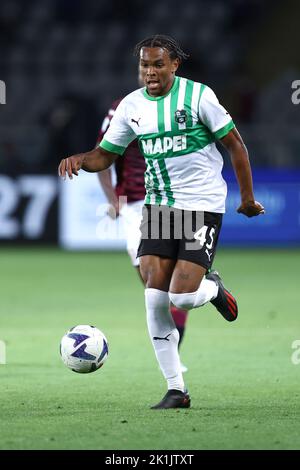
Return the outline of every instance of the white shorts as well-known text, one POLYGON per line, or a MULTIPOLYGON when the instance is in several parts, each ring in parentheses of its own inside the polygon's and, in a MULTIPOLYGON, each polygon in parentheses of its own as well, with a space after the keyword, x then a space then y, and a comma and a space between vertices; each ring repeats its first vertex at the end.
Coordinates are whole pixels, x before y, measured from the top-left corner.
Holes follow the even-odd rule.
POLYGON ((128 203, 121 208, 120 214, 123 220, 127 245, 127 251, 131 259, 133 266, 139 266, 139 258, 136 258, 137 252, 140 242, 141 236, 140 227, 142 216, 142 209, 144 204, 144 200, 141 200, 129 203, 128 203))

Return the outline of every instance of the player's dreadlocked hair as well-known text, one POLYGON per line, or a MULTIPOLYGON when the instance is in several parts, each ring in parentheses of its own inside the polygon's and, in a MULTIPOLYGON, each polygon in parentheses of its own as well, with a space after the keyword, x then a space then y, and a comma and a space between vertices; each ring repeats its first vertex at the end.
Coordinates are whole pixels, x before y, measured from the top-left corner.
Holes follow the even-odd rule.
POLYGON ((141 41, 134 47, 134 53, 135 57, 140 55, 140 50, 144 47, 160 47, 166 49, 169 53, 170 59, 174 60, 174 59, 178 58, 181 62, 190 56, 184 52, 179 45, 176 40, 169 36, 158 34, 149 37, 141 41))

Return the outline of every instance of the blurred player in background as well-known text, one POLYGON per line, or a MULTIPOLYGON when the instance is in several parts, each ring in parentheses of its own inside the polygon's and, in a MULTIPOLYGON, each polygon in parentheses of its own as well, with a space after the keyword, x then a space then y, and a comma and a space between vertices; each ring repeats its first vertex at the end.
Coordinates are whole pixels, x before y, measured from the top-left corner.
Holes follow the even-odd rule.
MULTIPOLYGON (((141 238, 140 227, 142 216, 142 209, 144 204, 145 192, 144 174, 146 170, 145 160, 139 149, 137 140, 134 140, 127 148, 122 157, 115 162, 116 182, 116 187, 113 186, 112 176, 112 172, 110 168, 98 173, 100 183, 110 205, 108 213, 112 218, 118 217, 120 215, 123 217, 127 247, 127 251, 131 259, 132 264, 137 270, 139 276, 144 284, 139 268, 139 258, 137 258, 137 253, 141 238), (127 196, 127 204, 120 208, 120 196, 127 196)), ((179 340, 178 347, 180 346, 184 335, 188 312, 184 309, 171 305, 170 310, 177 329, 179 333, 179 340)), ((113 102, 103 122, 97 138, 96 147, 98 147, 108 129, 111 120, 119 104, 122 100, 120 99, 113 102)), ((187 367, 181 363, 181 368, 182 372, 187 372, 187 367)))
POLYGON ((148 328, 153 347, 168 388, 166 395, 151 409, 190 408, 190 398, 183 379, 178 351, 179 335, 169 311, 170 301, 179 308, 193 309, 211 302, 222 316, 230 322, 237 318, 238 308, 235 298, 225 287, 217 271, 210 271, 215 254, 225 206, 227 187, 222 175, 223 160, 215 144, 219 140, 229 153, 239 186, 241 200, 237 212, 248 217, 257 216, 264 213, 264 208, 254 197, 251 168, 246 147, 229 114, 219 102, 213 90, 206 85, 176 75, 179 65, 187 56, 174 39, 163 35, 155 35, 145 39, 136 45, 135 54, 139 59, 139 70, 145 87, 136 90, 125 97, 117 108, 108 130, 98 147, 92 151, 62 159, 58 171, 61 178, 76 176, 81 168, 89 172, 98 172, 107 169, 125 151, 129 144, 137 138, 147 163, 145 178, 146 195, 141 228, 142 235, 138 253, 141 273, 145 284, 145 300, 148 328), (181 219, 190 218, 193 223, 192 231, 187 234, 183 225, 179 238, 175 236, 175 218, 178 214, 181 219), (169 231, 168 237, 163 234, 167 227, 169 231), (162 213, 170 217, 161 217, 162 213))

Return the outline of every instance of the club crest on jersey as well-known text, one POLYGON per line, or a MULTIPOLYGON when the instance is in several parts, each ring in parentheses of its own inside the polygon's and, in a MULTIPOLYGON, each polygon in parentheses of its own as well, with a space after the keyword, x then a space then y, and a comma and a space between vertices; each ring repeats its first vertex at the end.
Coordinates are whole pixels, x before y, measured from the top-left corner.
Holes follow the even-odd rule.
POLYGON ((176 110, 175 113, 175 121, 180 124, 184 124, 187 120, 187 114, 186 110, 182 109, 184 110, 176 110))

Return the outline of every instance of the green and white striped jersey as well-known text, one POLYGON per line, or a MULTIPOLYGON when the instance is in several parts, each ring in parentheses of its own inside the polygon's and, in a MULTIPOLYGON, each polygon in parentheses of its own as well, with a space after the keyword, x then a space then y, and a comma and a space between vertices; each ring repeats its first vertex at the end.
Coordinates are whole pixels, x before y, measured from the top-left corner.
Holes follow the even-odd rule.
POLYGON ((145 203, 171 206, 180 209, 206 211, 224 213, 227 188, 221 174, 223 160, 214 143, 228 134, 235 127, 231 117, 221 105, 213 91, 206 85, 176 76, 171 89, 165 96, 153 97, 149 96, 145 88, 138 89, 125 97, 118 106, 105 137, 99 145, 106 150, 122 155, 129 143, 137 137, 140 149, 146 160, 145 184, 146 192, 145 203))

